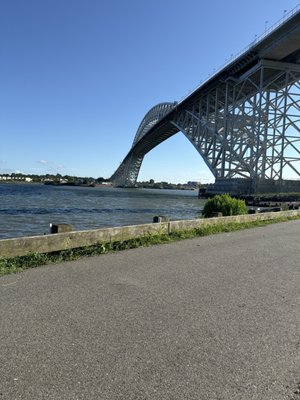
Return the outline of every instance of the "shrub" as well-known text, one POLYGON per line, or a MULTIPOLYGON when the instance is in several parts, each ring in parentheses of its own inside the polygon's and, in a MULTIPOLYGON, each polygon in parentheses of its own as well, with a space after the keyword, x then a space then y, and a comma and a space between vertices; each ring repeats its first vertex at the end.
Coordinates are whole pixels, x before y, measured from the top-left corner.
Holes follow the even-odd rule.
POLYGON ((221 195, 217 195, 207 201, 204 207, 203 212, 204 217, 207 218, 212 217, 213 213, 218 212, 222 212, 223 216, 240 215, 247 214, 248 210, 244 200, 236 199, 227 194, 223 194, 221 195))

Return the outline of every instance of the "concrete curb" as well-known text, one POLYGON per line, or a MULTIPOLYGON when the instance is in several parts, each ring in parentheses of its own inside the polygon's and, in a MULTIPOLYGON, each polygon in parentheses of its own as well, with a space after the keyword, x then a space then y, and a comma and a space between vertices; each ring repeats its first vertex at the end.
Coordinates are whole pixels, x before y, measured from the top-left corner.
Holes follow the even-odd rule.
POLYGON ((299 216, 300 210, 288 210, 290 211, 270 212, 266 213, 204 219, 185 220, 165 222, 130 226, 107 228, 94 230, 76 231, 38 236, 16 238, 0 240, 0 257, 5 258, 12 258, 18 256, 23 256, 29 253, 47 253, 92 245, 100 243, 107 243, 127 240, 142 236, 161 234, 169 234, 176 231, 185 230, 219 224, 240 223, 258 220, 266 220, 275 219, 280 217, 299 216))

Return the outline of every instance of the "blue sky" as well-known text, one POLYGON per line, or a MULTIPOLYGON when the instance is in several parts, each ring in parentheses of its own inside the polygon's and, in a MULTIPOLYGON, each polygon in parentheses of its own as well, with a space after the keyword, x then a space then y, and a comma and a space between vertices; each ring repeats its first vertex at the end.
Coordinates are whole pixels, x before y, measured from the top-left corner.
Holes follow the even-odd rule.
MULTIPOLYGON (((31 174, 57 173, 81 176, 108 177, 114 172, 129 150, 139 124, 149 109, 160 102, 181 100, 214 70, 223 64, 231 55, 237 53, 283 16, 285 10, 289 11, 297 5, 298 1, 282 0, 256 0, 248 1, 234 0, 206 2, 199 0, 0 0, 0 54, 1 58, 0 123, 0 173, 21 172, 31 174)), ((203 182, 214 181, 200 156, 181 132, 146 154, 138 180, 147 180, 153 177, 156 181, 183 182, 194 180, 203 182)))

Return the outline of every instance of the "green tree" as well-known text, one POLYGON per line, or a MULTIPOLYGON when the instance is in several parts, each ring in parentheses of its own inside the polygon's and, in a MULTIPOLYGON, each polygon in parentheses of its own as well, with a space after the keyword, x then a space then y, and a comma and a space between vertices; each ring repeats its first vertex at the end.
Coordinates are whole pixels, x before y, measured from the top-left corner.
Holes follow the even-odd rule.
POLYGON ((203 212, 204 217, 207 218, 212 217, 213 213, 217 212, 221 212, 225 216, 238 215, 247 214, 248 210, 245 201, 233 198, 227 194, 223 194, 221 195, 217 195, 207 201, 204 207, 203 212))

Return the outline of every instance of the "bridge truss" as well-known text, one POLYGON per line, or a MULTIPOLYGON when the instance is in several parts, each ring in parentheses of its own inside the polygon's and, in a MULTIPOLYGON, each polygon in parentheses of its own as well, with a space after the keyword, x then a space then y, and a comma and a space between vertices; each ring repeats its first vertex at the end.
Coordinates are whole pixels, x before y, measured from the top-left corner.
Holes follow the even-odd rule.
POLYGON ((182 131, 202 156, 215 178, 283 179, 283 171, 300 176, 300 65, 261 60, 259 64, 237 79, 232 78, 220 83, 214 88, 197 99, 190 107, 185 109, 171 121, 178 129, 182 131))

